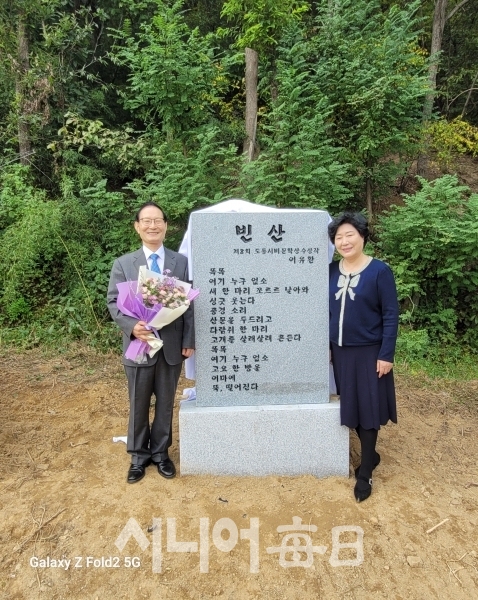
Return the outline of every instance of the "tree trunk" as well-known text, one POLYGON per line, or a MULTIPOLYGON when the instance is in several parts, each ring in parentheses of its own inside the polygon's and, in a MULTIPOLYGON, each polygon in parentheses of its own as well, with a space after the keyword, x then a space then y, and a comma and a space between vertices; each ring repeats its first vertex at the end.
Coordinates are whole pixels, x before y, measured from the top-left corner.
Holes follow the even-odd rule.
MULTIPOLYGON (((436 0, 433 21, 431 49, 430 54, 432 59, 429 68, 429 88, 425 100, 423 110, 423 123, 426 128, 432 116, 433 106, 436 90, 436 83, 439 59, 437 53, 441 51, 444 27, 446 22, 446 18, 447 0, 436 0)), ((428 134, 424 137, 424 146, 423 151, 418 158, 417 165, 417 174, 425 178, 428 171, 428 156, 430 141, 428 134)))
POLYGON ((18 138, 20 163, 24 165, 29 163, 28 157, 31 153, 31 146, 29 130, 29 126, 24 113, 25 98, 24 97, 24 85, 23 83, 25 75, 29 70, 29 47, 25 24, 23 15, 19 15, 17 34, 18 38, 18 68, 16 74, 16 88, 18 111, 18 138))
MULTIPOLYGON (((429 67, 429 89, 425 99, 423 111, 423 122, 425 127, 431 118, 436 91, 436 83, 439 64, 439 59, 438 54, 441 50, 444 28, 447 20, 451 18, 469 0, 462 0, 446 15, 448 0, 435 0, 435 6, 433 18, 432 34, 432 38, 430 54, 432 61, 429 67)), ((428 168, 429 135, 424 138, 424 146, 423 153, 419 156, 417 164, 417 173, 425 178, 428 168)))
POLYGON ((367 158, 366 164, 367 168, 366 185, 366 204, 368 215, 369 221, 373 221, 374 213, 373 208, 372 185, 372 181, 370 171, 372 164, 371 160, 367 158))
POLYGON ((463 109, 462 108, 461 118, 463 118, 467 108, 467 106, 471 97, 471 95, 474 89, 476 89, 475 86, 476 83, 478 78, 478 73, 477 71, 473 80, 470 88, 468 92, 467 96, 463 109))
POLYGON ((448 0, 436 0, 434 13, 432 34, 432 38, 430 54, 433 59, 429 67, 429 89, 425 101, 423 113, 424 121, 429 121, 432 115, 433 105, 436 89, 436 83, 439 59, 437 55, 441 50, 442 45, 443 33, 446 21, 446 12, 448 0))
POLYGON ((246 103, 245 123, 246 137, 244 142, 243 151, 247 156, 249 161, 253 160, 255 154, 256 144, 257 110, 257 106, 258 102, 257 98, 258 70, 258 57, 257 52, 249 48, 245 48, 245 55, 246 66, 245 75, 246 103))

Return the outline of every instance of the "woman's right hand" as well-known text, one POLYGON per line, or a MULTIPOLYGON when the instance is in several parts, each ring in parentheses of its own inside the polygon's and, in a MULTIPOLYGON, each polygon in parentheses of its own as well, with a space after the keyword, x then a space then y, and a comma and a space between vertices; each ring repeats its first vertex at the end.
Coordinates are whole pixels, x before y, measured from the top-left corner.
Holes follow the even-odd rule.
POLYGON ((378 374, 379 379, 380 378, 384 375, 388 374, 392 369, 393 367, 393 363, 381 360, 377 360, 377 368, 376 370, 378 374))

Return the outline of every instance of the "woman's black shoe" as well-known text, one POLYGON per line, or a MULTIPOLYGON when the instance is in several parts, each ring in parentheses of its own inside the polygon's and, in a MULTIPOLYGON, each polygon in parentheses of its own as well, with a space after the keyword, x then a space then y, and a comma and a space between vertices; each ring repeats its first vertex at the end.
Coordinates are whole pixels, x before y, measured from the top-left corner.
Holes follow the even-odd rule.
POLYGON ((368 479, 364 476, 358 475, 354 490, 354 495, 357 501, 357 502, 361 502, 367 499, 371 495, 372 489, 372 478, 368 479))

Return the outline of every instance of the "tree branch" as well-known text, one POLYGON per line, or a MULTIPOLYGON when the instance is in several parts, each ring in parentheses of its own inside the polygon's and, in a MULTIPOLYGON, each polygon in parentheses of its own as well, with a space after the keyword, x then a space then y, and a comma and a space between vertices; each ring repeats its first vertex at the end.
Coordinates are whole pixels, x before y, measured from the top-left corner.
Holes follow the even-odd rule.
POLYGON ((453 8, 448 15, 447 15, 445 20, 447 21, 452 18, 457 11, 465 4, 469 1, 467 0, 463 0, 453 8))
POLYGON ((468 90, 468 95, 465 102, 464 106, 462 110, 461 117, 463 117, 466 111, 467 107, 468 104, 471 97, 472 91, 477 88, 474 88, 476 82, 478 78, 478 72, 477 72, 474 78, 472 83, 472 87, 468 90))
POLYGON ((476 87, 472 87, 470 88, 465 90, 456 95, 448 104, 448 108, 462 95, 468 92, 470 92, 478 90, 478 88, 476 87))

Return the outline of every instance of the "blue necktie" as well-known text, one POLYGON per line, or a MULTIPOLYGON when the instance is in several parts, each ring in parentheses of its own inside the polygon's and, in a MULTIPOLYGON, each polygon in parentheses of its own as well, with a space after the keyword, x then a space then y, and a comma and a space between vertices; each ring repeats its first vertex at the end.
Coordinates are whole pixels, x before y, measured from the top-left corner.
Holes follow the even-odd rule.
POLYGON ((156 273, 161 274, 161 270, 157 261, 157 259, 160 257, 156 254, 154 253, 150 255, 151 261, 151 270, 156 273))

